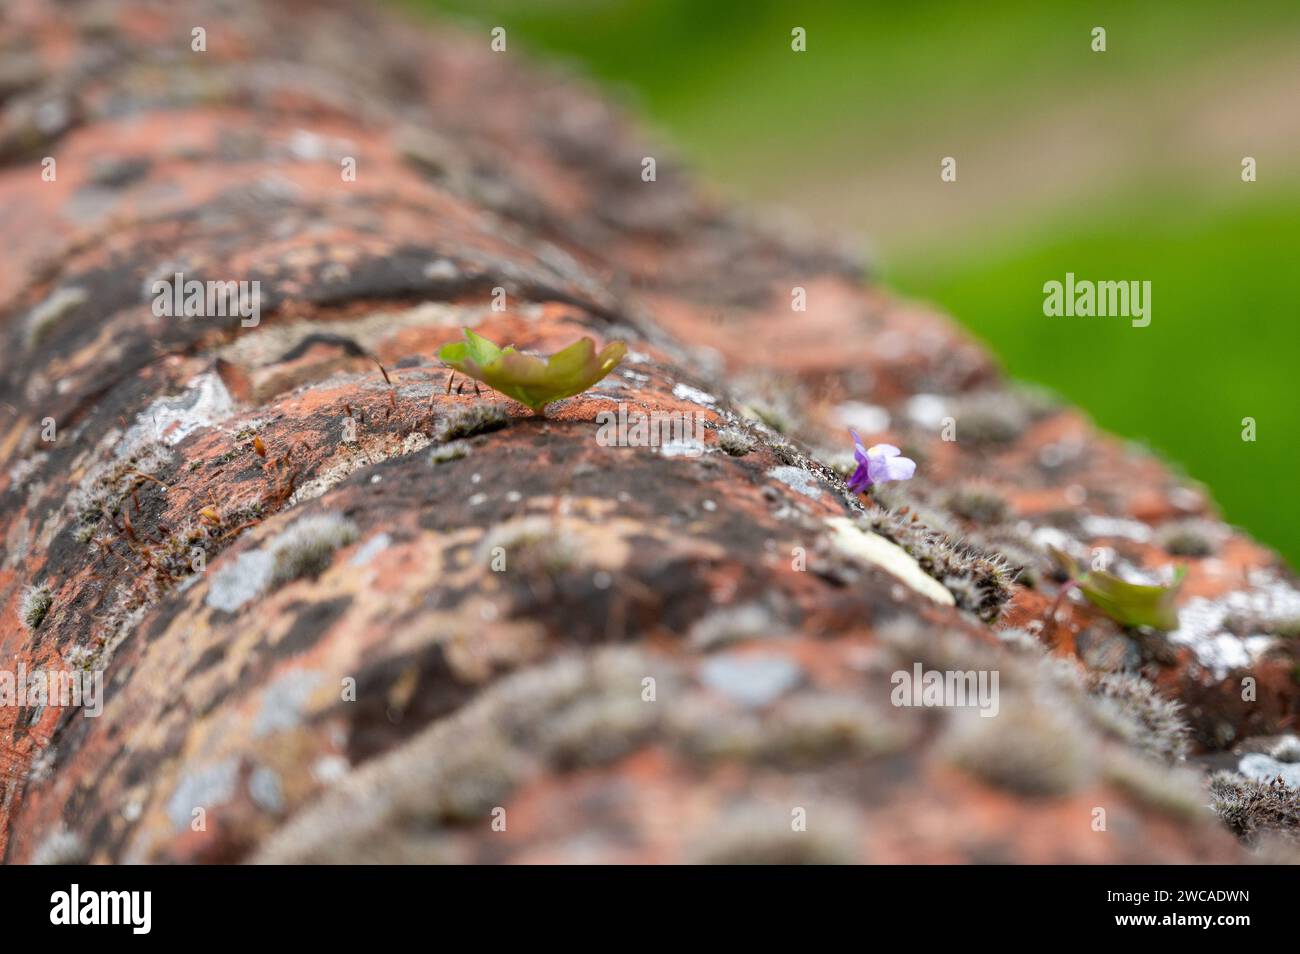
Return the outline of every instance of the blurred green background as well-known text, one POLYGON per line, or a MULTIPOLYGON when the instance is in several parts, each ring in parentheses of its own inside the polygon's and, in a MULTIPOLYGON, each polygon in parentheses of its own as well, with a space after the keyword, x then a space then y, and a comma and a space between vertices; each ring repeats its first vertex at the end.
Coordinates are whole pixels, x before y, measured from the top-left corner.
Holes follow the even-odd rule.
POLYGON ((1300 2, 1183 0, 1099 3, 692 0, 404 0, 409 5, 461 17, 478 28, 505 26, 514 49, 570 60, 623 96, 714 185, 736 197, 792 208, 816 226, 862 238, 882 279, 903 294, 936 302, 997 351, 1012 375, 1047 385, 1088 410, 1102 426, 1151 447, 1209 487, 1227 517, 1300 564, 1300 510, 1295 503, 1300 295, 1300 2), (1125 319, 1046 318, 1042 284, 1069 271, 1081 279, 1152 281, 1152 323, 1138 330, 1125 319), (939 162, 946 155, 958 159, 957 183, 940 183, 939 162), (1241 159, 1257 158, 1258 182, 1241 182, 1241 159), (790 51, 790 30, 807 30, 807 53, 790 51), (1090 49, 1094 26, 1107 28, 1107 52, 1090 49), (1245 416, 1257 420, 1257 442, 1240 439, 1245 416))

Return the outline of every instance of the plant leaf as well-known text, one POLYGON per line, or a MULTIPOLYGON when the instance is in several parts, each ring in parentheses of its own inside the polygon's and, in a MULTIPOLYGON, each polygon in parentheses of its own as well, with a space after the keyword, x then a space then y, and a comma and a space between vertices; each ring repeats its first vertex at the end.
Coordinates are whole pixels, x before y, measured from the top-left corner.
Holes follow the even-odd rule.
POLYGON ((1106 571, 1091 571, 1078 581, 1080 589, 1088 600, 1113 619, 1127 626, 1145 626, 1164 631, 1178 629, 1178 615, 1175 601, 1187 568, 1179 566, 1172 584, 1167 586, 1134 584, 1106 571))
POLYGON ((626 344, 621 341, 612 342, 598 353, 591 339, 584 337, 545 359, 517 351, 512 347, 502 348, 465 327, 465 341, 447 344, 439 350, 438 356, 444 363, 541 413, 548 404, 587 390, 616 367, 626 353, 626 344))
POLYGON ((1178 629, 1178 615, 1175 602, 1187 570, 1185 566, 1178 567, 1170 585, 1148 585, 1131 583, 1108 571, 1094 570, 1081 572, 1073 559, 1053 548, 1052 554, 1070 576, 1088 601, 1116 622, 1129 627, 1145 626, 1164 631, 1178 629))
POLYGON ((492 363, 502 352, 494 343, 466 328, 462 328, 466 340, 462 342, 454 342, 440 348, 439 355, 441 360, 454 366, 460 362, 471 361, 480 366, 492 363))

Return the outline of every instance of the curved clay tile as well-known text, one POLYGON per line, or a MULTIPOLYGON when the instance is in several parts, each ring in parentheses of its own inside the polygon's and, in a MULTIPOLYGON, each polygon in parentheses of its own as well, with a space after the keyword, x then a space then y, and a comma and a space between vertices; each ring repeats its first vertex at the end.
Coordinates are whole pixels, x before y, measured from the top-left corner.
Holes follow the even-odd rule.
POLYGON ((841 253, 762 227, 711 200, 605 102, 571 78, 492 53, 485 38, 418 27, 344 3, 110 0, 73 6, 10 0, 0 34, 7 71, 0 89, 0 535, 0 658, 6 671, 68 669, 104 674, 102 714, 33 705, 0 706, 0 852, 7 860, 818 861, 1233 861, 1245 852, 1210 811, 1202 774, 1177 762, 1288 727, 1296 707, 1294 644, 1268 637, 1267 606, 1296 598, 1278 558, 1218 522, 1203 494, 1051 400, 1008 386, 987 354, 943 317, 889 297, 841 253), (542 417, 450 373, 434 355, 464 327, 523 349, 551 352, 582 336, 630 346, 617 371, 542 417), (1057 587, 1046 544, 1081 554, 1107 545, 1132 573, 1189 564, 1181 631, 1136 636, 1073 600, 1047 623, 1057 587), (916 668, 999 674, 998 716, 890 704, 896 674, 916 668), (845 426, 872 430, 920 462, 920 477, 867 503, 844 486, 845 426), (187 279, 259 282, 258 321, 158 314, 153 282, 187 279), (605 447, 598 414, 678 413, 686 429, 665 447, 605 447), (656 182, 641 181, 642 157, 658 156, 656 182), (188 49, 194 25, 206 25, 206 52, 188 49), (807 291, 807 311, 791 311, 793 288, 807 291))

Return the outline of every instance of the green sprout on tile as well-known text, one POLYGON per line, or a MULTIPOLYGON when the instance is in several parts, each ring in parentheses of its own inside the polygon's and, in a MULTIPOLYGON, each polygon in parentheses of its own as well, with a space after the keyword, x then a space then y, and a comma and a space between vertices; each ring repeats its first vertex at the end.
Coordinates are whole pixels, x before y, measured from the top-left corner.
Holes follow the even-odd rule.
POLYGON ((466 340, 444 345, 438 352, 439 359, 456 370, 531 408, 537 415, 544 415, 547 405, 582 392, 593 386, 617 366, 628 349, 623 341, 610 342, 598 353, 592 340, 586 337, 545 358, 519 352, 512 345, 502 348, 467 328, 463 330, 466 340))
MULTIPOLYGON (((1052 557, 1070 578, 1062 586, 1058 602, 1071 587, 1076 587, 1092 605, 1121 625, 1133 628, 1144 626, 1163 631, 1178 629, 1178 615, 1175 603, 1187 570, 1186 566, 1179 566, 1175 571, 1173 581, 1167 585, 1151 585, 1130 583, 1105 570, 1081 570, 1074 559, 1057 549, 1049 547, 1052 557)), ((1054 619, 1056 606, 1048 618, 1054 619)))

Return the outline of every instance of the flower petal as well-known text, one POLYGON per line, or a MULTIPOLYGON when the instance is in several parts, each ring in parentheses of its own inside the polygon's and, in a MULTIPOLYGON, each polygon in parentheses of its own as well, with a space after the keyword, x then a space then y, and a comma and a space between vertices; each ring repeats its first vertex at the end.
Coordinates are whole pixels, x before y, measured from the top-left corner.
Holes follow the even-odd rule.
POLYGON ((915 473, 916 465, 912 459, 898 456, 872 458, 870 469, 870 478, 875 483, 880 483, 911 479, 915 473))
POLYGON ((889 444, 877 444, 864 449, 860 435, 850 427, 849 431, 855 442, 854 456, 858 466, 847 482, 848 489, 856 493, 861 493, 876 484, 891 481, 910 479, 915 474, 916 464, 911 459, 903 457, 899 448, 889 444))
POLYGON ((871 485, 871 481, 869 467, 866 461, 862 461, 847 482, 848 488, 855 493, 859 493, 865 490, 871 485))

